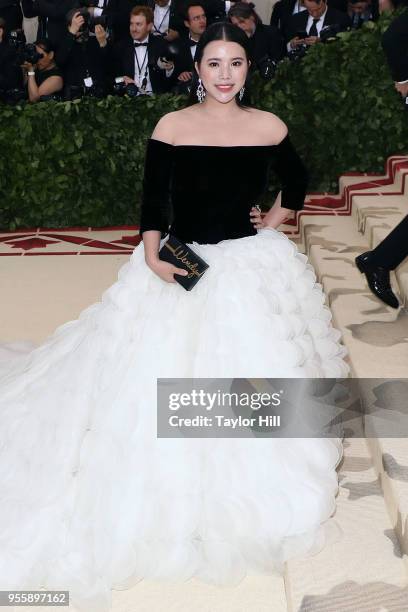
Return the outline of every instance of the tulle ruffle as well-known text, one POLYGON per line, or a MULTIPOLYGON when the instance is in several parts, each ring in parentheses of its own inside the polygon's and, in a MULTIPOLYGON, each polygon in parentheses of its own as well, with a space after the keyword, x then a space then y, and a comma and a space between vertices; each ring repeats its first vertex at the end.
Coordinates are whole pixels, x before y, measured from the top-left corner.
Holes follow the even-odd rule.
POLYGON ((285 559, 319 550, 326 542, 338 486, 335 469, 342 456, 341 439, 157 439, 156 434, 156 377, 200 378, 341 377, 348 375, 338 331, 332 329, 330 312, 324 304, 324 295, 307 260, 284 235, 274 230, 261 230, 257 236, 192 247, 211 265, 192 292, 159 280, 144 263, 143 244, 136 248, 129 262, 121 268, 118 281, 103 294, 102 301, 84 310, 78 320, 64 324, 40 347, 25 353, 21 344, 11 360, 0 354, 0 486, 0 589, 69 589, 74 605, 83 612, 108 612, 112 588, 127 588, 142 578, 185 580, 193 576, 215 584, 236 584, 248 573, 281 572, 285 559))

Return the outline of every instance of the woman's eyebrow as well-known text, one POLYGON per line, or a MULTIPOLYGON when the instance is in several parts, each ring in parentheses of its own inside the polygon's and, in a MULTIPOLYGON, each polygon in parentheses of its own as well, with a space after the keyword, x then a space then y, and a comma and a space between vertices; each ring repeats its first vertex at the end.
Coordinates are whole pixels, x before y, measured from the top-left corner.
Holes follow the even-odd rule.
MULTIPOLYGON (((215 60, 219 61, 222 59, 220 58, 215 57, 211 58, 208 58, 207 61, 210 61, 215 60)), ((244 58, 240 56, 236 57, 235 57, 231 59, 231 61, 239 59, 243 60, 242 59, 244 58)))

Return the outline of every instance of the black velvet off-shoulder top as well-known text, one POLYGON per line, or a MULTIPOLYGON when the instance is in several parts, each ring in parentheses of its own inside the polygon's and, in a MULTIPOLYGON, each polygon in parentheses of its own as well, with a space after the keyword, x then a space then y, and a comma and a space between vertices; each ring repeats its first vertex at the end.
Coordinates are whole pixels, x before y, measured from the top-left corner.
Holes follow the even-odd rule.
POLYGON ((256 234, 249 216, 251 206, 261 203, 267 187, 270 168, 276 172, 282 187, 282 207, 299 211, 303 207, 307 184, 307 172, 287 135, 278 145, 256 146, 227 146, 173 145, 152 139, 148 141, 145 163, 140 229, 141 233, 150 230, 159 230, 163 236, 169 232, 184 242, 215 243, 225 239, 239 238, 256 234))

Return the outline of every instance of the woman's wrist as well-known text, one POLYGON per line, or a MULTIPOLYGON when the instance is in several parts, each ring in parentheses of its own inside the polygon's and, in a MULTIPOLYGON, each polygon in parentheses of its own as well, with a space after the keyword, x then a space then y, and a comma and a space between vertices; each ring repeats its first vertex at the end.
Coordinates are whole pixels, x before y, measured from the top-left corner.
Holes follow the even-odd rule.
POLYGON ((154 266, 156 263, 160 261, 160 259, 158 253, 159 252, 155 253, 147 253, 145 254, 145 258, 146 264, 150 267, 154 266))

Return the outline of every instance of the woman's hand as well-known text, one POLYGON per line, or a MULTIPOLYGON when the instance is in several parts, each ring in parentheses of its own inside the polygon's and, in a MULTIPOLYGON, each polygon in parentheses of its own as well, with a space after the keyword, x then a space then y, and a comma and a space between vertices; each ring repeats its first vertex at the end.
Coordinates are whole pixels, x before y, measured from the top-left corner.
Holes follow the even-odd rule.
POLYGON ((28 72, 29 71, 34 71, 34 65, 26 61, 26 62, 23 63, 21 67, 28 72))
POLYGON ((267 212, 262 219, 259 208, 253 207, 251 210, 250 215, 251 221, 256 229, 268 228, 268 227, 276 229, 283 223, 295 217, 295 211, 281 207, 281 195, 280 192, 274 204, 268 212, 267 212))
POLYGON ((175 283, 174 274, 178 274, 183 276, 187 276, 188 274, 187 270, 179 268, 170 263, 163 261, 158 258, 151 261, 146 262, 150 269, 158 276, 163 280, 169 283, 175 283))
POLYGON ((258 206, 254 206, 251 208, 250 215, 250 220, 256 230, 261 229, 265 227, 264 222, 262 216, 261 210, 258 206))

